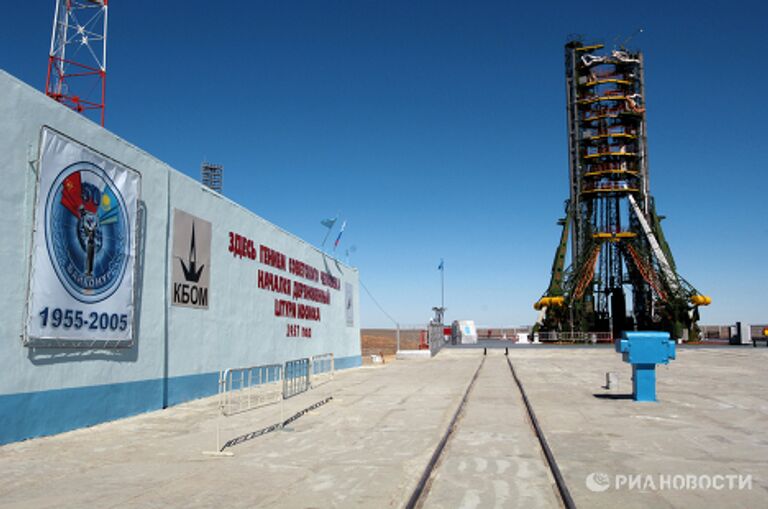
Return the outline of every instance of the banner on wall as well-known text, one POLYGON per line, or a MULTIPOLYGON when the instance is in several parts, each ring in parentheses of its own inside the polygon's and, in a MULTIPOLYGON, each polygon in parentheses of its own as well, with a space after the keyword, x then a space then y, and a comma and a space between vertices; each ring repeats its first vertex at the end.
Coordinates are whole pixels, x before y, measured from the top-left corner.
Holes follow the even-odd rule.
POLYGON ((200 309, 208 309, 211 263, 211 248, 212 226, 209 222, 178 209, 174 209, 171 281, 172 304, 176 306, 190 307, 200 309))
POLYGON ((37 198, 36 202, 25 341, 32 346, 38 343, 53 343, 62 346, 92 347, 95 343, 103 341, 114 346, 123 346, 134 339, 134 275, 137 241, 137 213, 141 179, 139 173, 119 164, 67 137, 44 127, 41 138, 37 198))

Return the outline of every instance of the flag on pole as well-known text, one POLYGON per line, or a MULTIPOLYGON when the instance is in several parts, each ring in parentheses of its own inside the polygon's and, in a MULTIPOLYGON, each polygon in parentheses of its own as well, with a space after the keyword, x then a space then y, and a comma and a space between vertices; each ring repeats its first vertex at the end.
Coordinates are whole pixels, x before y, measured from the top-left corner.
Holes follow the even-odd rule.
POLYGON ((334 251, 338 246, 342 235, 345 229, 346 225, 346 219, 342 224, 341 228, 335 241, 334 246, 334 251))
POLYGON ((444 262, 442 258, 438 267, 438 270, 444 270, 444 262))
POLYGON ((325 235, 321 244, 321 247, 324 247, 326 241, 331 231, 337 220, 337 216, 333 218, 328 218, 321 221, 321 225, 325 226, 327 229, 327 231, 325 235))

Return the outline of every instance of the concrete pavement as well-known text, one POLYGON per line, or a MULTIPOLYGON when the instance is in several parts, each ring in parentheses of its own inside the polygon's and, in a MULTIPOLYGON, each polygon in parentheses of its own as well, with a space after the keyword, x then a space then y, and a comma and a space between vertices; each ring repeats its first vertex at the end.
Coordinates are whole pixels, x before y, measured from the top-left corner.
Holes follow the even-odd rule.
MULTIPOLYGON (((146 507, 396 507, 409 497, 481 358, 477 351, 462 355, 445 356, 440 362, 418 361, 338 372, 334 381, 285 401, 285 417, 331 394, 334 400, 289 425, 292 431, 271 433, 232 448, 234 458, 205 457, 201 451, 215 449, 216 398, 208 398, 164 410, 58 435, 0 447, 0 507, 146 507)), ((279 404, 223 419, 222 438, 227 439, 280 421, 279 404)))
MULTIPOLYGON (((335 380, 285 402, 285 417, 332 394, 333 400, 290 424, 291 431, 272 433, 233 447, 233 458, 207 458, 201 451, 214 449, 217 414, 215 397, 56 436, 0 446, 0 507, 402 507, 408 500, 457 407, 481 359, 483 350, 443 350, 435 359, 405 361, 337 373, 335 380)), ((510 355, 578 507, 764 507, 768 498, 768 396, 766 392, 768 349, 743 348, 679 349, 677 360, 658 370, 658 403, 636 403, 625 397, 631 392, 630 368, 609 348, 510 349, 510 355), (686 476, 700 480, 717 476, 750 476, 750 485, 725 489, 664 485, 663 476, 686 476), (602 388, 607 370, 619 373, 620 388, 609 392, 602 388), (634 476, 642 482, 634 487, 621 482, 634 476)), ((558 501, 501 350, 489 350, 489 357, 423 499, 427 507, 551 507, 558 501)), ((280 421, 280 405, 273 405, 222 420, 222 435, 225 440, 280 421)))
POLYGON ((768 391, 768 352, 750 347, 678 348, 677 360, 657 368, 657 403, 637 403, 628 398, 632 391, 631 368, 611 349, 562 348, 538 351, 534 349, 514 350, 511 357, 577 506, 602 508, 725 507, 768 507, 768 391), (722 489, 692 488, 693 484, 719 480, 715 476, 752 476, 751 489, 722 489), (620 387, 612 392, 602 388, 607 371, 618 372, 620 387), (629 488, 631 478, 644 484, 647 489, 629 488), (607 485, 587 483, 591 473, 593 481, 608 480, 607 485), (694 481, 681 480, 680 476, 696 477, 694 481))

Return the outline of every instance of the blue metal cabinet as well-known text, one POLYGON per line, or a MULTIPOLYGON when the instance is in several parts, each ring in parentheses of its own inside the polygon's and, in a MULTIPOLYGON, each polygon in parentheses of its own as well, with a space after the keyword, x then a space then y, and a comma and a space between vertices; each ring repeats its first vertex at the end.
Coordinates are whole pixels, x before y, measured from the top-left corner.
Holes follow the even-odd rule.
POLYGON ((656 375, 655 370, 657 364, 668 364, 670 360, 675 359, 675 343, 666 332, 645 331, 641 332, 625 332, 622 338, 615 343, 616 351, 622 354, 623 361, 632 364, 633 372, 633 397, 635 401, 656 401, 656 375))

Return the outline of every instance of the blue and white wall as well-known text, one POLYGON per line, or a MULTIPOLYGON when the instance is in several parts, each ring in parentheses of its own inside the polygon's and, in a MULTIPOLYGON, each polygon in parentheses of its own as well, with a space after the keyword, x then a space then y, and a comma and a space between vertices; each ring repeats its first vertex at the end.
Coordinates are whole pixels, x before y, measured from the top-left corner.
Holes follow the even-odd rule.
POLYGON ((327 352, 335 354, 337 368, 355 367, 361 364, 359 325, 358 271, 324 255, 321 251, 219 195, 74 112, 58 104, 0 70, 0 284, 0 444, 37 436, 51 434, 155 409, 215 393, 218 371, 226 368, 271 363, 327 352), (136 342, 132 348, 99 350, 32 348, 23 345, 23 338, 29 277, 39 140, 42 127, 46 125, 141 173, 141 206, 147 218, 138 259, 136 342), (179 209, 212 223, 209 305, 207 310, 172 306, 170 272, 174 209, 179 209), (330 304, 308 303, 321 309, 321 321, 309 321, 275 317, 274 298, 287 298, 256 286, 259 268, 330 291, 330 304), (339 278, 340 290, 317 285, 254 260, 234 256, 229 252, 230 231, 253 240, 257 248, 262 244, 339 278), (286 336, 289 322, 312 328, 312 339, 286 336), (352 285, 352 325, 348 325, 345 303, 345 284, 352 285))

